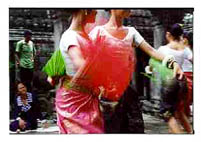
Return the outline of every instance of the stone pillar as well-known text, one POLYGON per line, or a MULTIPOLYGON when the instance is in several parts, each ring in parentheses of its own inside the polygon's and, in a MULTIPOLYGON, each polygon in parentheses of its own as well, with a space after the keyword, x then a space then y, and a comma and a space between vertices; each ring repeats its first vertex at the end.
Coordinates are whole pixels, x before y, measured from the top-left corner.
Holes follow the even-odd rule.
MULTIPOLYGON (((157 104, 157 102, 160 102, 161 98, 161 92, 160 94, 161 86, 161 81, 159 77, 159 73, 154 71, 153 72, 153 76, 155 76, 156 80, 157 81, 150 81, 150 88, 151 92, 150 90, 151 99, 153 100, 157 100, 158 101, 154 103, 157 104)), ((165 38, 164 40, 165 36, 164 29, 162 25, 156 25, 154 28, 154 47, 157 49, 161 46, 163 45, 165 38)))
POLYGON ((60 39, 64 31, 68 28, 70 20, 69 22, 69 15, 68 15, 65 13, 60 12, 58 15, 58 18, 54 20, 54 47, 55 49, 59 47, 60 39))
POLYGON ((164 29, 162 25, 156 25, 154 28, 154 48, 158 49, 162 44, 163 46, 165 36, 164 33, 165 35, 164 30, 164 29))
POLYGON ((55 49, 59 47, 60 39, 62 34, 64 30, 63 28, 63 24, 61 19, 58 19, 54 21, 54 47, 55 49))
MULTIPOLYGON (((149 100, 144 100, 143 105, 143 110, 146 111, 154 113, 158 113, 160 109, 161 93, 161 81, 159 75, 159 73, 153 70, 153 72, 152 77, 153 75, 156 80, 155 81, 151 80, 150 81, 150 96, 149 100)), ((153 41, 154 39, 153 45, 155 49, 157 49, 164 44, 165 37, 164 34, 164 29, 162 25, 155 25, 153 29, 153 37, 154 35, 153 41)))

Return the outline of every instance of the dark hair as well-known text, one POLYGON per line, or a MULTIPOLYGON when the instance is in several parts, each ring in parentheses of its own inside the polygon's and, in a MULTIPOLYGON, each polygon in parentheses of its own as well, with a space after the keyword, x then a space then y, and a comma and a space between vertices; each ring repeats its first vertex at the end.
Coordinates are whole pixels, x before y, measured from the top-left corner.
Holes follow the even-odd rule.
POLYGON ((72 9, 68 9, 67 11, 72 14, 76 14, 77 13, 82 9, 78 8, 70 8, 72 9))
POLYGON ((32 31, 30 30, 25 30, 24 33, 24 37, 29 36, 33 35, 32 34, 32 31))
POLYGON ((25 84, 21 81, 17 80, 15 83, 15 88, 14 88, 16 93, 18 93, 18 86, 19 84, 23 84, 25 87, 25 84))
POLYGON ((79 8, 70 8, 68 9, 63 9, 61 10, 64 15, 67 15, 65 14, 69 15, 70 13, 70 18, 69 16, 68 21, 69 25, 68 25, 69 27, 71 23, 74 15, 75 15, 79 12, 80 12, 81 9, 79 8))
MULTIPOLYGON (((81 8, 83 9, 79 8, 69 8, 71 9, 67 9, 67 12, 72 14, 76 14, 82 10, 88 10, 86 11, 90 13, 93 9, 91 8, 87 9, 89 8, 81 8)), ((65 9, 65 11, 66 11, 66 10, 65 9)))
POLYGON ((110 8, 106 8, 104 9, 105 11, 110 13, 112 9, 110 8))
POLYGON ((191 32, 184 32, 183 37, 187 39, 189 43, 190 46, 193 47, 193 33, 191 32))
POLYGON ((180 37, 183 33, 182 25, 178 23, 177 23, 173 25, 168 29, 168 30, 174 38, 176 40, 180 40, 180 37))

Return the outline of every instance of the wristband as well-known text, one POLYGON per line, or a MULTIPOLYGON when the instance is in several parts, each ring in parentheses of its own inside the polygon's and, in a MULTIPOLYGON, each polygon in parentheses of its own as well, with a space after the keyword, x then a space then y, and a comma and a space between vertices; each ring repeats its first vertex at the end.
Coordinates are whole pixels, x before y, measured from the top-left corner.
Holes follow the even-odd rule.
POLYGON ((175 60, 174 56, 170 55, 169 55, 165 56, 165 57, 162 62, 162 65, 167 67, 168 69, 169 67, 168 66, 170 65, 170 62, 171 64, 174 60, 175 62, 175 60))
POLYGON ((19 120, 22 118, 18 117, 15 119, 19 121, 19 120))

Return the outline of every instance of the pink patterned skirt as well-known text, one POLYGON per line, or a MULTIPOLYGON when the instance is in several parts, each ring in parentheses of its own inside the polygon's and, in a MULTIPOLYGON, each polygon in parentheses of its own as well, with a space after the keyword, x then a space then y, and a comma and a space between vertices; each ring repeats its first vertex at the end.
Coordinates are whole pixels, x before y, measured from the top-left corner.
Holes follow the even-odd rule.
POLYGON ((87 93, 84 93, 72 90, 66 90, 66 89, 62 87, 57 90, 56 95, 56 100, 55 105, 56 103, 57 119, 57 123, 60 129, 60 133, 63 134, 84 134, 93 133, 97 134, 100 133, 104 133, 104 124, 102 115, 100 111, 98 97, 87 93))

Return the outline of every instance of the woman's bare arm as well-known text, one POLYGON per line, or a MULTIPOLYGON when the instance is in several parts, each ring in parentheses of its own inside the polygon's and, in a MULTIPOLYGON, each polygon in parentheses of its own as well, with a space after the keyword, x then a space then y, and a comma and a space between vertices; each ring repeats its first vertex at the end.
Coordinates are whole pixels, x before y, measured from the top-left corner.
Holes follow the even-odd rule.
MULTIPOLYGON (((160 61, 162 61, 165 57, 166 56, 156 50, 150 45, 145 41, 143 41, 139 46, 139 48, 149 55, 150 56, 160 61)), ((180 67, 176 62, 174 62, 174 66, 173 73, 174 71, 174 76, 175 78, 178 73, 179 75, 179 79, 182 79, 183 77, 183 72, 180 67)))
POLYGON ((165 55, 164 55, 161 53, 160 53, 145 41, 143 41, 139 46, 139 48, 149 55, 150 56, 158 60, 162 61, 164 59, 165 55))

